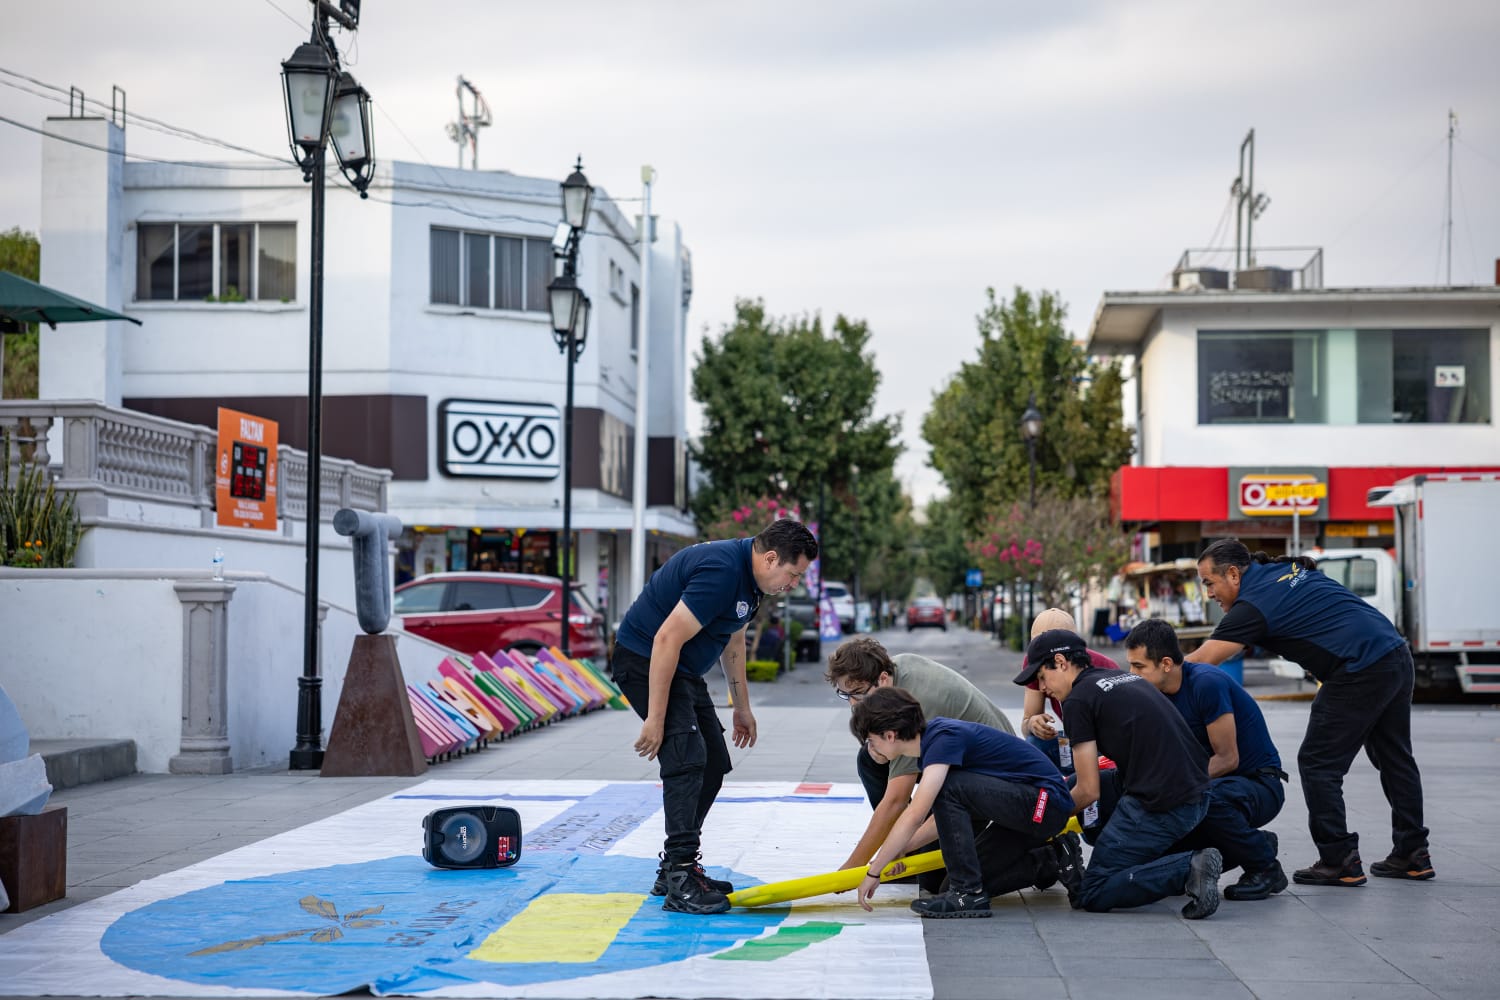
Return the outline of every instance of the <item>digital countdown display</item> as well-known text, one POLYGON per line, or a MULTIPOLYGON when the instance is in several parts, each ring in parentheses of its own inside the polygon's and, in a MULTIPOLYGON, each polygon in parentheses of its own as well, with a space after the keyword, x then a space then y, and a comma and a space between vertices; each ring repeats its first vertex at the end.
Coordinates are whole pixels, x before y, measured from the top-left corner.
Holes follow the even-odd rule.
POLYGON ((273 530, 277 527, 277 466, 278 424, 272 420, 221 407, 218 412, 216 479, 216 523, 221 526, 273 530))

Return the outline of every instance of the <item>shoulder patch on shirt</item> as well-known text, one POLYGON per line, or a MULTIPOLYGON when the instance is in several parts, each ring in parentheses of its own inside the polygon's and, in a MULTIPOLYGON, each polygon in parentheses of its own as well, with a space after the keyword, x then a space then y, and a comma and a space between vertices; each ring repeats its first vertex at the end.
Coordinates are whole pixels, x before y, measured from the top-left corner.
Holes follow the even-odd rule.
POLYGON ((736 603, 736 613, 738 618, 743 619, 748 615, 749 609, 749 603, 743 600, 736 603))

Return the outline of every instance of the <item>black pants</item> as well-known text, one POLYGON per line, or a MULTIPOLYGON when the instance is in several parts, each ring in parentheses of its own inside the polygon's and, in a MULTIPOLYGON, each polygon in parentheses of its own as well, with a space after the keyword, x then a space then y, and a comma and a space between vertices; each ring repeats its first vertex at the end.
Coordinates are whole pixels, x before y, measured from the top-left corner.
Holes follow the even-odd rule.
MULTIPOLYGON (((972 848, 977 855, 981 882, 988 895, 999 896, 1050 879, 1055 879, 1055 860, 1049 849, 1036 850, 1036 844, 1022 849, 1018 858, 1014 850, 1014 836, 985 816, 970 814, 972 848)), ((857 772, 872 808, 877 806, 885 796, 889 777, 888 765, 877 763, 862 745, 856 757, 857 772)), ((920 874, 914 877, 920 887, 932 892, 938 892, 951 873, 949 867, 920 874)), ((918 849, 914 854, 940 848, 940 842, 934 842, 918 849)), ((958 772, 950 770, 948 781, 958 772)), ((945 848, 945 863, 949 856, 945 848)))
POLYGON ((1033 851, 1062 830, 1071 814, 1066 798, 1031 786, 960 768, 950 769, 932 807, 952 890, 965 893, 984 889, 987 895, 1001 895, 1035 883, 1036 863, 1033 851))
MULTIPOLYGON (((699 855, 703 822, 732 766, 722 726, 703 678, 678 671, 673 675, 665 715, 663 741, 657 757, 662 784, 665 831, 664 852, 669 861, 686 863, 699 855)), ((640 717, 645 720, 649 710, 649 659, 617 644, 611 664, 614 678, 640 717)))
POLYGON ((1311 836, 1324 862, 1337 864, 1358 847, 1358 834, 1348 831, 1342 782, 1361 746, 1379 773, 1382 790, 1391 807, 1394 852, 1404 856, 1428 846, 1428 830, 1423 824, 1423 799, 1420 775, 1412 750, 1410 731, 1414 667, 1409 649, 1403 644, 1368 667, 1352 672, 1341 666, 1324 680, 1312 704, 1306 734, 1297 760, 1308 812, 1311 836))

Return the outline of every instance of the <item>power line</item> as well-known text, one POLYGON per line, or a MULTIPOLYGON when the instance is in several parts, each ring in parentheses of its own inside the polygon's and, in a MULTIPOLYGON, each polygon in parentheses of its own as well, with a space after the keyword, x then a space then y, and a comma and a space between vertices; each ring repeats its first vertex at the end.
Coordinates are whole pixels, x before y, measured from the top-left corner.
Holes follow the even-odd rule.
POLYGON ((202 169, 233 170, 274 170, 293 169, 290 164, 273 165, 216 163, 207 161, 181 161, 147 156, 140 154, 128 154, 121 150, 114 150, 104 146, 46 132, 45 130, 0 115, 0 122, 52 139, 114 155, 135 160, 202 169))

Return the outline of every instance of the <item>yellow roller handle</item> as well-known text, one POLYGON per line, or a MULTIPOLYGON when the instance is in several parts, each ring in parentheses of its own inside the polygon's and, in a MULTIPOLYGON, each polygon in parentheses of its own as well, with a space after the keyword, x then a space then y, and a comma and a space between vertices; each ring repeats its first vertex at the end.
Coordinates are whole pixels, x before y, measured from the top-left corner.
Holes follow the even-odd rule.
MULTIPOLYGON (((834 872, 754 886, 732 892, 727 897, 733 907, 758 907, 825 894, 841 892, 856 888, 867 874, 867 867, 857 867, 834 872)), ((882 869, 881 882, 934 870, 944 867, 941 851, 935 850, 899 859, 906 866, 899 876, 890 872, 897 862, 893 862, 882 869)), ((1077 817, 1071 817, 1062 832, 1082 833, 1077 817)))
MULTIPOLYGON (((733 906, 756 907, 829 893, 845 891, 856 888, 864 878, 867 870, 864 866, 834 872, 755 886, 729 893, 728 899, 733 906)), ((896 862, 886 866, 881 875, 882 882, 892 879, 943 868, 942 852, 935 850, 899 859, 906 867, 900 876, 894 876, 890 873, 896 862)))

